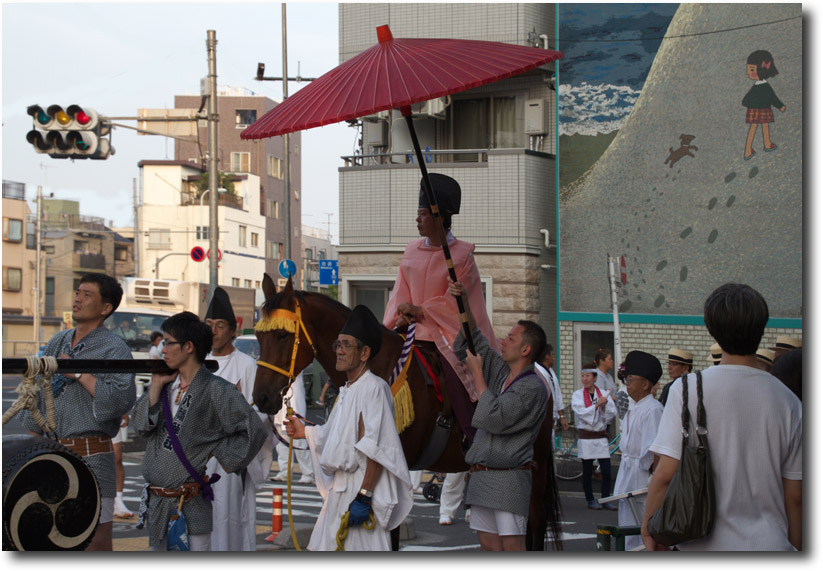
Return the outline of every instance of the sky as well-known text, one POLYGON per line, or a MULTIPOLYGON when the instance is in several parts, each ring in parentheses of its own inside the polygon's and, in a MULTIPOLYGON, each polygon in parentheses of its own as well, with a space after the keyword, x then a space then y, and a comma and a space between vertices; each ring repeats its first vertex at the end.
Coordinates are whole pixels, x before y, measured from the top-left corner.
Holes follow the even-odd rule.
MULTIPOLYGON (((173 108, 175 95, 199 93, 200 79, 209 73, 206 48, 207 30, 216 30, 217 87, 243 87, 278 101, 282 99, 282 82, 254 80, 258 61, 266 64, 266 76, 282 76, 282 45, 281 2, 109 2, 105 3, 41 2, 8 3, 3 0, 2 17, 2 178, 27 184, 27 199, 33 199, 40 184, 46 196, 80 201, 81 214, 101 217, 116 227, 133 226, 133 179, 139 177, 138 161, 148 159, 174 159, 174 142, 166 137, 138 135, 134 130, 115 128, 111 142, 117 153, 105 160, 59 160, 35 152, 25 139, 33 120, 26 112, 28 105, 76 104, 93 108, 100 114, 112 117, 136 117, 138 108, 173 108)), ((302 223, 331 231, 334 243, 338 243, 338 191, 337 168, 343 164, 339 157, 353 153, 356 131, 345 123, 304 131, 302 150, 302 223)), ((301 1, 287 4, 288 76, 301 76, 318 77, 338 65, 338 4, 301 1)), ((290 95, 308 83, 289 82, 290 95)), ((116 121, 136 128, 136 121, 116 121)))

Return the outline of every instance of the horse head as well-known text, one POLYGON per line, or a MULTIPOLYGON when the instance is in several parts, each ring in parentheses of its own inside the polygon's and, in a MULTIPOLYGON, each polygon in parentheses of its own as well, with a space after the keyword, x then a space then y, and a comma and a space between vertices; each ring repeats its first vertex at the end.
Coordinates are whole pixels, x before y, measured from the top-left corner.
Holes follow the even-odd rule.
POLYGON ((255 333, 260 345, 260 355, 253 393, 253 400, 261 412, 268 414, 274 414, 281 408, 286 391, 297 375, 311 363, 314 357, 314 350, 302 319, 299 294, 294 291, 291 277, 282 291, 278 292, 274 283, 268 274, 264 274, 263 285, 265 300, 261 313, 261 317, 255 326, 255 333))

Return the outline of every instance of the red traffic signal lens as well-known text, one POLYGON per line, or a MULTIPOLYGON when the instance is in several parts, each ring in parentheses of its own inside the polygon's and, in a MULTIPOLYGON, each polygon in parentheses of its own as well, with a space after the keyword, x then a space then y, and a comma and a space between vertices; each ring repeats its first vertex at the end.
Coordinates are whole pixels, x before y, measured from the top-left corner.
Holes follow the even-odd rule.
POLYGON ((81 110, 76 113, 75 118, 78 124, 82 125, 86 125, 90 123, 91 119, 85 112, 81 110))

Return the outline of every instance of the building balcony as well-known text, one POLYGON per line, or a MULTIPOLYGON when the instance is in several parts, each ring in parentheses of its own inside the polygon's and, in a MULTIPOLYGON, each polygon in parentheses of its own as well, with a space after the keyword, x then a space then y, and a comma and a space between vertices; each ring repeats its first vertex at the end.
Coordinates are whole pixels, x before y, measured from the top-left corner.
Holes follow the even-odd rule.
MULTIPOLYGON (((345 163, 345 168, 369 167, 378 166, 394 166, 407 165, 416 163, 417 159, 413 151, 408 152, 375 153, 341 156, 345 163)), ((487 163, 490 149, 444 149, 442 150, 428 150, 423 152, 424 159, 428 163, 487 163)), ((494 149, 493 152, 505 151, 505 149, 494 149)))
POLYGON ((72 267, 74 272, 85 272, 106 271, 106 257, 102 254, 80 253, 76 252, 72 254, 72 267))
MULTIPOLYGON (((243 210, 243 197, 239 195, 219 192, 217 202, 218 206, 223 206, 240 210, 243 210)), ((201 195, 196 189, 192 188, 191 190, 181 192, 181 206, 201 206, 201 195)), ((207 194, 203 199, 202 206, 208 206, 210 198, 207 194)))

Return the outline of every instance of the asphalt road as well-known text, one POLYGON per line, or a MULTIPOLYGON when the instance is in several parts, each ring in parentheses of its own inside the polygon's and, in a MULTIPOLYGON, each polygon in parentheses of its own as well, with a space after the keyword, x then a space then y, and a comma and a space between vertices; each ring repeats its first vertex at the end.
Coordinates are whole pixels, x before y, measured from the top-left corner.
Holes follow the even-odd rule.
MULTIPOLYGON (((476 535, 467 525, 463 508, 459 509, 454 523, 450 526, 439 526, 439 505, 428 500, 416 492, 408 528, 412 537, 401 541, 401 551, 480 551, 476 535)), ((596 529, 599 524, 617 525, 617 512, 587 510, 579 480, 568 482, 560 481, 563 516, 563 541, 565 551, 596 551, 596 529)), ((286 483, 268 481, 257 494, 258 551, 277 548, 294 549, 290 545, 280 546, 286 536, 290 536, 286 483), (274 542, 264 541, 271 533, 272 515, 272 489, 276 487, 283 489, 283 530, 274 542)), ((292 480, 292 516, 301 544, 304 536, 310 533, 322 505, 322 500, 314 485, 298 484, 299 472, 292 480)), ((144 481, 141 474, 142 453, 139 440, 130 433, 128 442, 124 443, 124 464, 126 472, 124 500, 129 509, 137 513, 144 481)), ((136 517, 131 520, 115 520, 113 532, 116 550, 145 549, 146 531, 136 529, 136 517)), ((7 410, 17 397, 13 390, 21 380, 19 376, 3 375, 3 413, 7 410)), ((26 433, 16 416, 3 427, 3 435, 26 433)), ((322 408, 310 408, 307 415, 310 419, 322 421, 322 408)), ((424 473, 423 482, 429 481, 431 474, 424 473)), ((553 546, 547 542, 546 550, 553 551, 553 546)))

